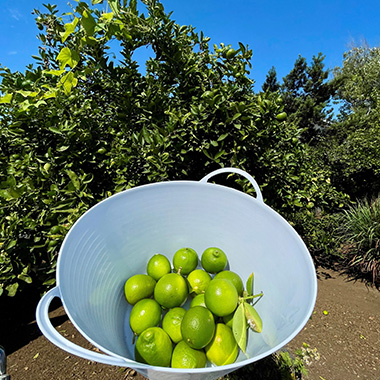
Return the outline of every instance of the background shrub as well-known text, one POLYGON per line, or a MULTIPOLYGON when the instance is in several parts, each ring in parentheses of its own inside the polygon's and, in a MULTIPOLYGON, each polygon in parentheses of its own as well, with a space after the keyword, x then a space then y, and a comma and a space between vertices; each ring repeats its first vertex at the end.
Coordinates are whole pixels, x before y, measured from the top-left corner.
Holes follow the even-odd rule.
POLYGON ((289 216, 292 223, 302 238, 309 250, 316 264, 322 266, 333 267, 335 263, 342 262, 344 256, 339 251, 340 244, 336 234, 340 225, 342 211, 334 212, 326 212, 320 209, 312 209, 314 210, 301 211, 289 216))
POLYGON ((351 206, 345 211, 341 219, 341 223, 338 232, 340 238, 341 246, 340 250, 344 255, 350 266, 357 271, 369 276, 373 283, 380 284, 380 196, 369 201, 368 199, 362 200, 351 206))

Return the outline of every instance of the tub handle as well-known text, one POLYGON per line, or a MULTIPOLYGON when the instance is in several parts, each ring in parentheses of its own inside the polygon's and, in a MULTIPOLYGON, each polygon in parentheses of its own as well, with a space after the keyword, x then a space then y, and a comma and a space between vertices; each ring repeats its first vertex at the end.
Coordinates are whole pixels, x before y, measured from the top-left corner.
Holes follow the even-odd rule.
POLYGON ((4 348, 1 345, 0 347, 0 380, 9 380, 11 379, 10 375, 6 374, 7 359, 6 356, 4 348))
POLYGON ((256 199, 259 201, 264 203, 262 194, 259 186, 252 176, 250 175, 246 172, 237 168, 227 167, 225 168, 221 168, 214 171, 210 173, 201 179, 200 182, 206 182, 212 177, 219 174, 224 173, 234 173, 239 174, 244 177, 251 183, 254 188, 256 192, 256 199))
POLYGON ((133 363, 127 359, 119 358, 95 352, 81 347, 63 337, 54 327, 51 323, 48 313, 49 313, 49 307, 52 300, 56 297, 61 298, 59 287, 57 286, 46 293, 39 302, 36 311, 36 320, 39 327, 44 336, 51 342, 58 347, 67 352, 74 355, 88 360, 116 366, 125 367, 133 363))

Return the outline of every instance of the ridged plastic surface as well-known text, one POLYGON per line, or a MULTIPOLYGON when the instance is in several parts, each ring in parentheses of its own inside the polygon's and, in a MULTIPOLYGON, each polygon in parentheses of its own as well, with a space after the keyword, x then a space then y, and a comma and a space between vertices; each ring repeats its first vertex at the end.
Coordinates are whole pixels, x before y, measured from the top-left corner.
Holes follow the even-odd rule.
POLYGON ((292 227, 279 215, 261 201, 231 188, 204 182, 178 181, 141 186, 118 194, 98 204, 81 217, 68 234, 61 248, 58 262, 57 279, 63 305, 73 323, 86 338, 107 354, 128 359, 124 366, 133 367, 149 379, 215 379, 244 365, 260 359, 276 351, 294 338, 306 323, 314 307, 317 290, 315 269, 307 248, 292 227), (241 353, 236 363, 227 366, 188 370, 153 367, 135 362, 128 322, 130 308, 124 298, 123 287, 126 280, 135 273, 146 273, 147 260, 155 253, 162 253, 171 259, 176 250, 186 246, 194 248, 200 256, 206 247, 217 246, 223 249, 228 256, 230 269, 238 273, 245 282, 251 272, 255 272, 255 291, 264 291, 264 297, 255 305, 264 322, 262 334, 249 333, 247 356, 241 353))

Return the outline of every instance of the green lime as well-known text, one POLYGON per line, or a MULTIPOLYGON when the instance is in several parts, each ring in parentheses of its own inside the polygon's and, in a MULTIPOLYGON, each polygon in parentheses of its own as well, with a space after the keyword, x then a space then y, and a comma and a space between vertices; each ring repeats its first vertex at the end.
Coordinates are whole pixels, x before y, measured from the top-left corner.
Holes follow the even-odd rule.
POLYGON ((198 264, 198 256, 196 252, 196 251, 191 248, 181 248, 174 254, 173 259, 173 264, 175 272, 179 272, 183 275, 187 275, 188 274, 196 268, 198 264))
POLYGON ((217 273, 223 270, 224 270, 227 265, 227 257, 225 253, 220 249, 215 247, 211 247, 206 249, 203 253, 201 257, 201 264, 202 266, 205 270, 206 271, 210 273, 217 273))
POLYGON ((142 274, 136 274, 129 278, 126 282, 124 288, 125 296, 128 302, 133 305, 140 300, 146 298, 150 298, 153 294, 156 282, 153 278, 148 275, 142 274))
POLYGON ((286 119, 287 118, 287 114, 286 112, 282 112, 280 113, 276 116, 277 121, 278 120, 281 121, 286 119))
POLYGON ((234 50, 236 49, 231 48, 227 51, 226 56, 226 58, 229 59, 233 58, 238 53, 234 50))
POLYGON ((197 295, 192 299, 192 300, 190 304, 190 308, 194 307, 195 306, 201 306, 206 307, 204 297, 204 293, 202 293, 197 295))
POLYGON ((236 273, 228 270, 225 270, 220 272, 215 275, 214 279, 225 279, 231 281, 235 287, 238 293, 238 295, 242 295, 244 290, 244 287, 243 282, 240 276, 236 273))
POLYGON ((133 332, 137 335, 141 334, 144 330, 150 327, 158 326, 161 320, 162 311, 161 307, 155 300, 150 298, 146 298, 139 301, 134 305, 131 311, 129 320, 130 326, 133 332))
POLYGON ((196 269, 189 273, 187 280, 189 284, 189 293, 193 292, 196 294, 204 293, 207 288, 208 285, 211 280, 211 278, 210 274, 205 271, 201 269, 196 269))
POLYGON ((206 355, 208 360, 215 365, 220 366, 234 363, 237 357, 239 350, 238 346, 236 342, 231 328, 222 323, 217 323, 216 328, 215 335, 209 344, 205 348, 206 355))
POLYGON ((147 274, 149 275, 157 281, 166 274, 170 273, 171 269, 171 266, 170 262, 167 257, 161 254, 154 254, 156 255, 152 256, 148 262, 147 267, 147 274))
POLYGON ((186 281, 184 277, 177 273, 169 273, 160 278, 157 283, 154 289, 154 297, 157 302, 164 308, 169 309, 180 306, 186 301, 188 294, 188 286, 186 281))
POLYGON ((204 350, 197 350, 192 348, 184 341, 180 341, 175 347, 172 354, 171 367, 174 368, 203 368, 206 366, 207 360, 204 350))
POLYGON ((205 293, 205 303, 207 308, 213 313, 217 316, 222 317, 232 313, 236 309, 238 302, 238 294, 236 289, 232 282, 228 280, 224 279, 213 279, 210 283, 205 293))
POLYGON ((165 315, 162 321, 162 327, 164 330, 170 337, 173 342, 176 343, 180 342, 182 339, 181 328, 181 324, 183 317, 186 312, 185 308, 178 307, 169 310, 165 315))
POLYGON ((148 364, 154 366, 158 366, 169 367, 171 362, 171 358, 173 349, 172 342, 169 336, 162 328, 158 327, 150 327, 142 332, 139 336, 136 343, 135 348, 135 359, 140 362, 148 364))
POLYGON ((215 329, 215 323, 214 318, 211 312, 207 308, 200 306, 195 306, 186 311, 181 324, 181 331, 183 339, 190 347, 196 349, 200 349, 206 346, 210 342, 214 335, 215 329))

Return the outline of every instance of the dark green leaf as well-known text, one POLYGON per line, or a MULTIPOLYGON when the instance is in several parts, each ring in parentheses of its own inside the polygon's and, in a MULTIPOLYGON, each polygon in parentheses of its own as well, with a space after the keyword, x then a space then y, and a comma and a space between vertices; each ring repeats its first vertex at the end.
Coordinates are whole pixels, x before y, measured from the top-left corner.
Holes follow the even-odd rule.
POLYGON ((49 130, 54 133, 61 134, 61 133, 60 129, 52 126, 49 126, 49 130))
POLYGON ((80 182, 77 175, 71 170, 66 170, 66 172, 68 175, 76 190, 79 190, 80 188, 80 182))
POLYGON ((85 30, 87 35, 92 36, 93 36, 95 30, 96 24, 96 22, 92 15, 86 10, 84 10, 82 15, 82 19, 81 21, 83 26, 85 30))
POLYGON ((50 278, 52 279, 46 280, 43 284, 43 285, 48 286, 54 285, 56 283, 56 279, 54 278, 50 278))

